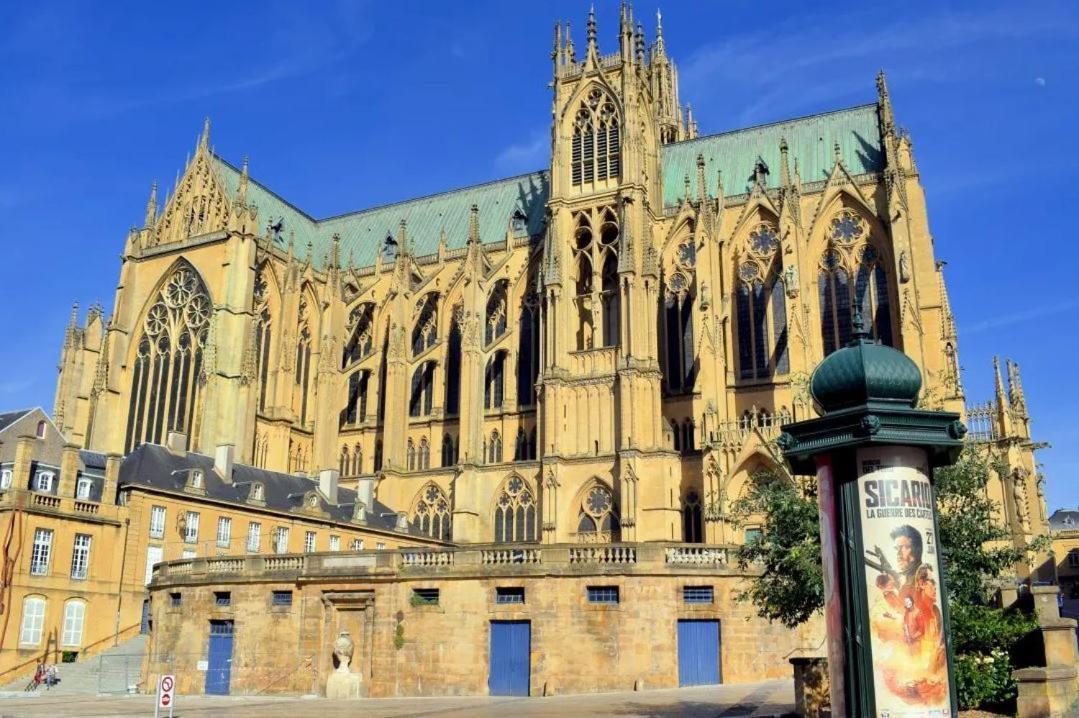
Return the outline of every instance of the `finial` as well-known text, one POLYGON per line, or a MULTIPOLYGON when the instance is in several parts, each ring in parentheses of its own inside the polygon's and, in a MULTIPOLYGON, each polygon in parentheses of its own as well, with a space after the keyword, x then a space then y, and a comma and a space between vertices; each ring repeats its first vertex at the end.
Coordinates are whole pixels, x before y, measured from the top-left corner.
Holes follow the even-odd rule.
POLYGON ((836 163, 842 163, 843 161, 842 151, 838 139, 834 143, 834 154, 836 163))
POLYGON ((156 223, 157 205, 157 194, 158 184, 155 179, 152 184, 151 191, 146 208, 144 223, 144 227, 151 227, 156 223))
POLYGON ((597 38, 594 3, 590 8, 587 24, 587 40, 588 46, 587 50, 589 54, 598 53, 597 42, 597 38))
POLYGON ((852 318, 852 332, 850 345, 853 346, 868 341, 871 334, 867 331, 863 317, 863 308, 860 301, 855 304, 854 312, 852 318))
POLYGON ((350 248, 349 250, 347 264, 347 269, 351 271, 354 269, 354 251, 350 248))
POLYGON ((204 149, 208 148, 209 144, 209 140, 211 123, 210 117, 206 116, 204 119, 204 123, 201 135, 199 141, 199 148, 204 149))
POLYGON ((1004 384, 1001 374, 1000 362, 998 357, 994 355, 993 360, 995 387, 995 392, 998 403, 999 406, 1003 406, 1005 397, 1004 384))
POLYGON ((402 256, 409 253, 409 249, 407 231, 407 224, 405 219, 401 218, 399 221, 397 236, 398 250, 398 256, 402 256))
POLYGON ((480 242, 479 226, 479 209, 477 204, 472 204, 470 208, 469 224, 468 243, 471 244, 480 242))
POLYGON ((657 53, 662 55, 664 52, 664 42, 662 24, 662 16, 661 12, 657 7, 656 16, 657 19, 655 44, 657 53))
POLYGON ((567 21, 565 29, 566 47, 566 56, 569 63, 576 63, 575 50, 572 38, 571 22, 567 21))
POLYGON ((635 52, 637 62, 643 64, 645 56, 645 49, 643 25, 638 22, 635 35, 635 52))
POLYGON ((245 202, 247 193, 249 177, 249 162, 248 157, 245 153, 243 157, 241 173, 237 195, 240 202, 245 202))
POLYGON ((69 322, 69 326, 73 328, 77 326, 78 316, 79 303, 75 301, 72 305, 69 322))
POLYGON ((878 96, 878 111, 882 129, 886 135, 891 135, 895 133, 895 123, 893 111, 887 86, 885 74, 883 68, 878 73, 876 79, 876 84, 878 96))
POLYGON ((781 137, 779 145, 781 158, 780 169, 781 175, 780 182, 783 187, 788 186, 790 181, 789 164, 788 144, 785 137, 781 137))
POLYGON ((703 202, 706 197, 705 164, 705 160, 702 153, 698 153, 696 162, 697 170, 697 175, 696 179, 697 183, 697 197, 699 201, 703 202))
POLYGON ((332 237, 331 252, 330 265, 334 268, 340 268, 340 234, 335 232, 332 237))
POLYGON ((313 245, 310 239, 306 245, 307 250, 306 257, 306 264, 311 266, 312 261, 312 257, 313 245))
POLYGON ((554 35, 553 46, 551 58, 557 68, 561 63, 562 42, 561 35, 561 25, 560 21, 555 23, 554 28, 554 35))
POLYGON ((688 202, 690 198, 690 186, 691 186, 689 174, 687 173, 684 177, 684 199, 688 202))
POLYGON ((1009 398, 1013 406, 1022 406, 1026 403, 1021 380, 1019 365, 1010 359, 1006 360, 1008 376, 1008 392, 1009 398))

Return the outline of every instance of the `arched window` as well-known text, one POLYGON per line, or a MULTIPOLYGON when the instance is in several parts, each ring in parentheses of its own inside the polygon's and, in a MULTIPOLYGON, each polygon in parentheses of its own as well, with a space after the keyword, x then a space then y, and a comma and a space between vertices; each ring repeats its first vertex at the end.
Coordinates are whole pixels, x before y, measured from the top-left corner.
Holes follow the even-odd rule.
POLYGON ((430 446, 427 437, 421 437, 418 450, 418 468, 421 470, 425 470, 430 468, 430 446))
POLYGON ((835 215, 830 223, 828 247, 821 258, 818 279, 818 288, 821 316, 821 329, 824 354, 827 355, 850 342, 852 313, 860 307, 865 326, 875 339, 886 345, 892 345, 892 326, 888 285, 888 275, 866 221, 861 215, 850 209, 844 209, 835 215))
POLYGON ((406 457, 407 459, 407 467, 410 472, 416 470, 417 463, 416 465, 417 456, 415 443, 411 437, 407 441, 406 457))
POLYGON ((417 302, 416 308, 418 317, 412 333, 412 350, 413 356, 417 356, 433 346, 437 339, 437 311, 438 293, 431 292, 417 302))
POLYGON ((351 463, 348 446, 342 446, 339 466, 339 472, 341 476, 346 476, 350 475, 351 463))
POLYGON ((618 113, 614 103, 600 88, 593 88, 578 111, 574 124, 571 148, 571 177, 573 186, 609 179, 617 179, 620 171, 620 134, 618 113))
POLYGON ((373 319, 374 305, 370 303, 365 303, 351 309, 346 324, 346 329, 349 333, 349 339, 344 348, 342 360, 342 369, 365 358, 371 354, 373 349, 373 319))
POLYGON ((578 317, 577 350, 592 349, 598 340, 602 346, 617 346, 620 340, 620 305, 617 269, 618 265, 619 225, 614 213, 609 207, 595 211, 591 216, 586 212, 581 212, 576 215, 574 258, 576 269, 576 292, 575 301, 578 317), (600 326, 596 328, 595 323, 597 313, 600 320, 600 326), (593 229, 594 225, 599 227, 598 239, 593 229))
POLYGON ((617 263, 617 256, 613 251, 606 253, 603 266, 601 299, 602 309, 603 346, 611 347, 619 345, 620 329, 620 301, 618 289, 617 263))
POLYGON ((597 483, 585 493, 578 511, 577 536, 578 541, 586 543, 601 543, 615 541, 619 539, 619 529, 618 520, 613 493, 606 485, 597 483))
POLYGON ((370 370, 354 371, 349 377, 347 401, 344 413, 344 424, 352 425, 365 420, 367 412, 368 389, 370 374, 370 370))
POLYGON ((504 376, 505 352, 500 350, 488 360, 485 371, 485 382, 484 405, 485 409, 495 409, 503 407, 504 385, 504 376))
POLYGON ((193 437, 198 435, 193 423, 198 414, 201 364, 212 312, 212 304, 204 283, 192 267, 185 262, 173 270, 158 292, 144 319, 133 367, 125 445, 125 454, 144 442, 160 443, 169 431, 181 431, 193 437))
POLYGON ((519 427, 515 440, 514 453, 514 461, 524 461, 529 459, 529 447, 527 435, 523 427, 519 427))
POLYGON ((457 462, 457 454, 455 442, 453 436, 448 433, 444 435, 441 450, 441 466, 448 467, 454 466, 457 462))
POLYGON ((505 335, 507 328, 507 280, 500 280, 495 285, 487 301, 485 316, 485 346, 488 346, 505 335))
POLYGON ((428 361, 417 367, 413 374, 411 386, 409 406, 409 415, 413 417, 428 416, 432 410, 432 402, 434 389, 433 380, 435 365, 434 361, 428 361))
POLYGON ((749 234, 748 247, 739 266, 735 300, 736 307, 739 366, 739 377, 743 379, 760 379, 789 373, 789 359, 785 297, 785 285, 779 253, 779 239, 773 226, 762 222, 749 234))
POLYGON ((688 238, 678 247, 673 268, 665 282, 665 307, 664 318, 665 338, 664 371, 668 392, 675 393, 692 390, 694 382, 694 347, 692 307, 695 296, 694 280, 695 276, 696 250, 693 238, 688 238))
POLYGON ((353 458, 352 471, 353 475, 361 475, 363 472, 363 454, 361 446, 359 442, 354 445, 353 454, 353 458))
POLYGON ((522 300, 519 324, 517 374, 518 382, 517 394, 519 407, 529 407, 536 405, 536 384, 540 362, 539 303, 537 293, 528 291, 522 300))
POLYGON ((45 617, 46 599, 40 596, 27 596, 23 602, 23 612, 19 644, 25 646, 38 646, 41 642, 45 617))
POLYGON ((447 541, 452 537, 450 503, 442 489, 433 483, 429 483, 419 492, 413 506, 412 517, 412 522, 424 533, 435 538, 447 541))
POLYGON ((266 407, 269 372, 270 350, 272 335, 271 317, 268 309, 264 308, 257 314, 255 329, 258 387, 258 405, 259 411, 264 411, 266 407))
POLYGON ((677 420, 671 419, 670 421, 670 425, 673 441, 673 447, 675 451, 681 451, 683 446, 683 436, 681 426, 677 420))
POLYGON ((61 645, 65 647, 82 647, 86 609, 86 603, 78 598, 66 602, 64 608, 64 616, 61 637, 61 645))
POLYGON ((682 432, 681 449, 684 453, 693 452, 695 449, 695 428, 693 420, 688 418, 682 423, 682 432))
POLYGON ((494 542, 525 542, 537 540, 537 508, 534 494, 524 479, 516 475, 510 477, 497 497, 494 512, 494 542))
POLYGON ((490 436, 490 440, 488 444, 488 463, 495 464, 501 463, 503 454, 502 449, 502 440, 498 430, 493 430, 490 436))
POLYGON ((376 439, 375 446, 373 464, 373 471, 377 472, 382 469, 383 459, 383 443, 382 439, 376 439))
POLYGON ((682 502, 683 535, 682 540, 688 543, 699 543, 703 541, 703 533, 702 510, 700 496, 695 490, 689 490, 684 496, 682 502))
POLYGON ((295 405, 297 409, 301 426, 306 424, 311 378, 310 374, 312 334, 308 314, 308 297, 301 297, 299 303, 298 326, 298 340, 296 348, 295 370, 294 374, 295 390, 295 405))
POLYGON ((454 310, 447 338, 446 371, 444 380, 445 386, 445 413, 449 416, 455 416, 459 414, 460 406, 461 358, 461 332, 459 320, 460 308, 458 305, 454 310))
POLYGON ((45 438, 46 430, 46 423, 43 419, 37 423, 36 432, 36 438, 45 438))

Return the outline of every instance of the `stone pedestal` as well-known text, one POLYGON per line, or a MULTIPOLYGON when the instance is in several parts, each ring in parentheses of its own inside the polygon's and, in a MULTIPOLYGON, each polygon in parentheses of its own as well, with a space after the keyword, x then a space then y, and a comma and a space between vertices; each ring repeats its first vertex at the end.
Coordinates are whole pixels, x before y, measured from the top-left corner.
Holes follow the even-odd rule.
POLYGON ((1017 710, 1019 718, 1062 718, 1079 714, 1079 652, 1076 639, 1076 620, 1059 617, 1057 598, 1059 590, 1057 586, 1035 586, 1031 588, 1036 618, 1039 625, 1037 632, 1045 666, 1035 666, 1016 670, 1013 674, 1018 684, 1017 710))
POLYGON ((327 680, 326 691, 326 697, 329 699, 356 699, 360 697, 360 675, 342 671, 333 671, 327 680))
POLYGON ((804 656, 789 659, 793 669, 795 685, 794 689, 796 704, 795 713, 802 718, 830 718, 831 712, 827 658, 816 656, 804 656))

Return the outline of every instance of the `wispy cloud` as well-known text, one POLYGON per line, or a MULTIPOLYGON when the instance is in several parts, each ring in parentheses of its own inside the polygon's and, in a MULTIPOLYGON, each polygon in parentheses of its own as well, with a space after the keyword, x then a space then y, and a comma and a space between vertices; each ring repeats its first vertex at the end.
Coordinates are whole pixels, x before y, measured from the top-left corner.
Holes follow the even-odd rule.
POLYGON ((550 137, 547 130, 535 130, 527 141, 511 145, 507 147, 497 154, 495 161, 496 168, 500 171, 507 172, 520 172, 533 170, 547 162, 550 145, 550 137))
POLYGON ((966 335, 981 333, 1054 315, 1079 309, 1079 300, 1070 300, 1057 303, 1044 305, 1020 312, 999 315, 962 327, 962 333, 966 335))

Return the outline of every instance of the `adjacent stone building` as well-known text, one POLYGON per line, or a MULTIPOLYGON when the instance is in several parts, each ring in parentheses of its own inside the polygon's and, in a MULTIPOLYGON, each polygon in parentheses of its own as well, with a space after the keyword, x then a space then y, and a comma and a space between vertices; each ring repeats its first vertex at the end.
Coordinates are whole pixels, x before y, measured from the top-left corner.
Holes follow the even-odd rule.
MULTIPOLYGON (((594 15, 579 52, 567 26, 554 29, 550 165, 533 173, 320 220, 290 204, 212 148, 208 120, 192 157, 162 205, 154 185, 141 226, 126 237, 113 312, 92 308, 84 325, 73 319, 64 344, 54 412, 66 439, 90 450, 144 461, 221 452, 255 469, 308 476, 326 511, 330 478, 405 515, 416 531, 456 549, 274 560, 204 557, 159 567, 152 585, 155 632, 149 671, 178 670, 190 689, 231 690, 214 671, 214 655, 263 672, 236 676, 236 690, 320 690, 339 628, 358 642, 354 667, 370 695, 521 691, 521 673, 495 674, 523 659, 524 690, 534 693, 744 679, 786 673, 785 655, 813 638, 769 628, 731 598, 736 579, 725 552, 757 530, 731 516, 731 506, 760 472, 787 474, 774 444, 781 424, 813 415, 807 380, 816 363, 850 338, 852 314, 859 307, 876 340, 903 349, 923 370, 923 406, 964 412, 956 327, 929 224, 911 138, 898 129, 883 72, 873 103, 704 137, 679 95, 678 74, 659 24, 650 40, 623 7, 612 53, 601 53, 594 15), (270 659, 239 657, 272 637, 286 637, 291 648, 270 659), (681 647, 693 645, 709 675, 680 676, 681 647), (526 607, 500 608, 498 588, 522 589, 526 607), (685 591, 711 596, 710 609, 685 602, 685 591)), ((1018 368, 1010 363, 993 402, 974 408, 975 439, 1007 462, 990 489, 1017 543, 1046 531, 1046 517, 1018 368)), ((1023 577, 1052 567, 1034 563, 1019 570, 1023 577)), ((164 489, 193 501, 190 485, 164 489)), ((231 500, 251 501, 227 485, 231 500)))

